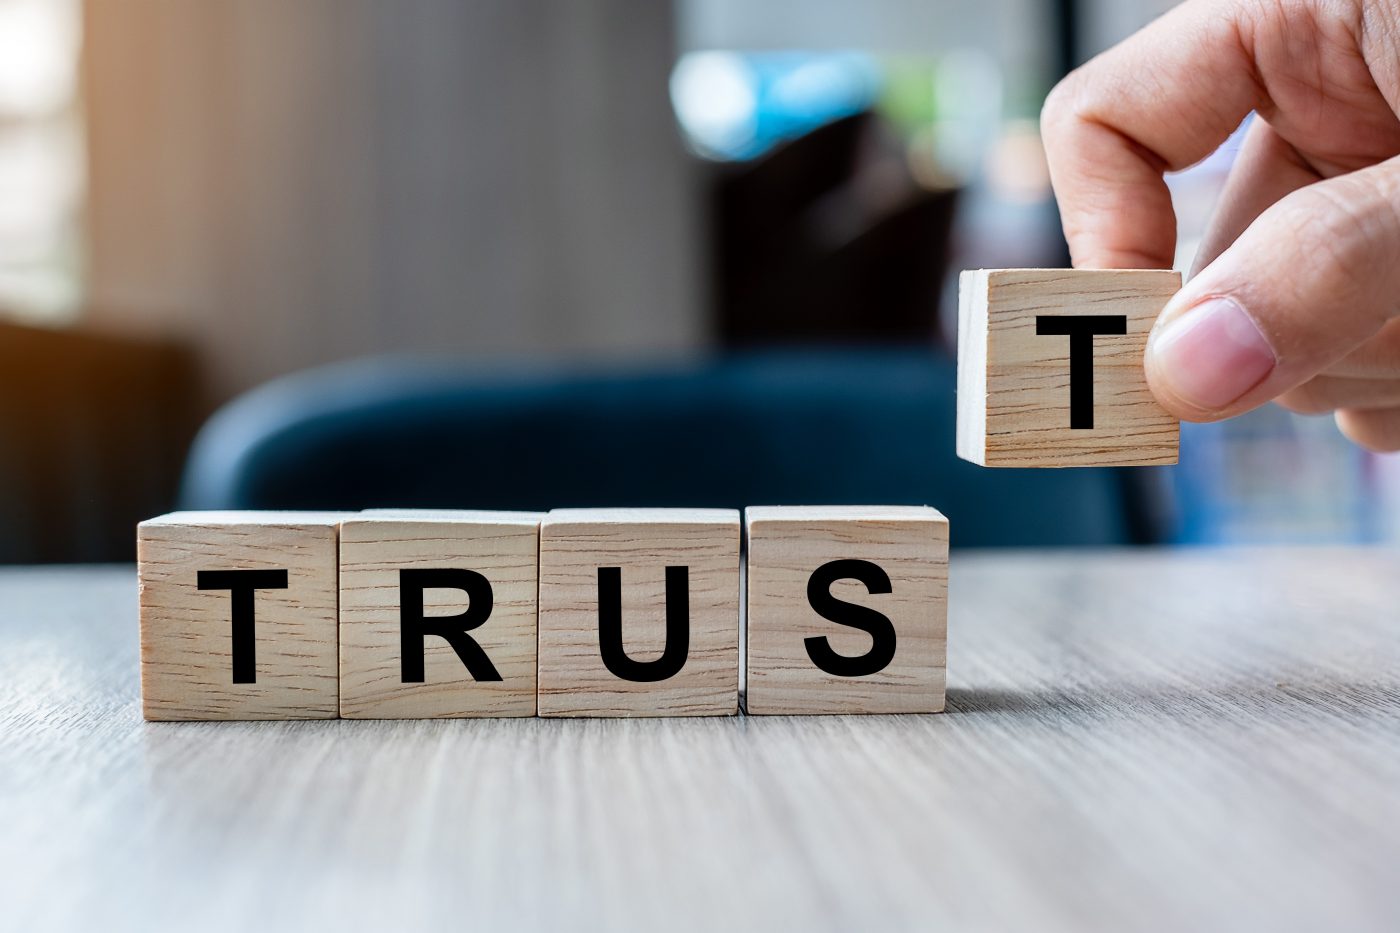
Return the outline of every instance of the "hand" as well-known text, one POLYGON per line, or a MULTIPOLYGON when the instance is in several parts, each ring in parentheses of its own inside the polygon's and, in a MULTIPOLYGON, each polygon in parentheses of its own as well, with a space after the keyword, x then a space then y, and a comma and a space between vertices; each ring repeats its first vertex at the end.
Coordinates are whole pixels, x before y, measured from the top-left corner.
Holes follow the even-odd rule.
POLYGON ((1098 268, 1169 267, 1175 248, 1175 220, 1163 172, 1187 167, 1215 150, 1251 110, 1257 112, 1196 260, 1198 271, 1162 312, 1149 340, 1145 363, 1151 389, 1166 408, 1186 420, 1209 421, 1237 415, 1273 399, 1297 412, 1335 411, 1340 430, 1357 443, 1374 450, 1400 450, 1400 57, 1400 0, 1191 0, 1068 76, 1049 96, 1041 118, 1053 182, 1075 266, 1098 268))

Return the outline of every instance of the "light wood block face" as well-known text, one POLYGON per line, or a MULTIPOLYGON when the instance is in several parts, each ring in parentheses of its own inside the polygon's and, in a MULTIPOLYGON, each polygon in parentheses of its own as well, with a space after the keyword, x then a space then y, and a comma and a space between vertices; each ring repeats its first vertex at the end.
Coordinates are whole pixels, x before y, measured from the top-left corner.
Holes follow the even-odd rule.
POLYGON ((751 714, 933 713, 943 711, 945 696, 948 543, 948 521, 932 507, 752 507, 745 510, 747 554, 747 605, 745 711, 751 714))
POLYGON ((342 515, 323 513, 185 512, 146 521, 138 527, 143 715, 150 720, 334 719, 338 713, 337 620, 337 527, 342 515))
POLYGON ((538 713, 542 716, 677 716, 732 715, 737 713, 740 523, 738 511, 699 509, 567 509, 550 512, 540 527, 540 548, 538 713))
POLYGON ((1026 467, 1173 465, 1178 459, 1179 422, 1157 404, 1147 385, 1143 362, 1148 334, 1156 318, 1181 284, 1179 272, 1164 270, 1053 270, 965 270, 960 279, 957 452, 962 458, 987 466, 1026 467))
POLYGON ((340 713, 343 718, 364 719, 534 716, 536 709, 536 634, 538 567, 538 529, 543 513, 377 510, 362 513, 342 525, 340 552, 340 713))

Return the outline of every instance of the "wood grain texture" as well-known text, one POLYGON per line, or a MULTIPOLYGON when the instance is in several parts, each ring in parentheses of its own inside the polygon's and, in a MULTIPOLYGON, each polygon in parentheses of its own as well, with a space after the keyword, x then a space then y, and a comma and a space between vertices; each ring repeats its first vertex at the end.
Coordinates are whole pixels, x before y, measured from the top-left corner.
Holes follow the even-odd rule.
POLYGON ((338 513, 221 512, 183 512, 143 522, 138 526, 141 668, 145 717, 154 720, 316 719, 336 717, 338 704, 336 566, 338 513), (197 585, 199 571, 285 569, 288 588, 260 590, 254 596, 256 683, 234 683, 232 665, 232 596, 228 590, 200 590, 197 585))
POLYGON ((1393 932, 1400 905, 1394 867, 1400 860, 1400 552, 1352 550, 953 554, 948 712, 940 716, 760 717, 588 721, 539 719, 224 723, 143 723, 137 682, 136 581, 132 567, 0 570, 0 874, 6 928, 40 933, 436 929, 603 930, 775 930, 1298 931, 1393 932))
MULTIPOLYGON (((534 716, 536 708, 536 665, 538 562, 538 526, 543 513, 375 510, 342 523, 340 551, 340 715, 345 718, 419 718, 485 716, 534 716), (469 632, 501 678, 497 681, 476 681, 452 646, 439 636, 424 638, 423 683, 402 682, 400 571, 458 567, 480 574, 491 584, 491 616, 469 632)), ((426 616, 456 615, 471 610, 468 595, 462 590, 434 588, 424 591, 423 606, 426 616)))
POLYGON ((738 682, 740 520, 738 511, 718 509, 567 509, 551 511, 540 526, 540 551, 538 710, 540 716, 691 716, 732 715, 737 712, 738 682), (689 652, 682 669, 667 680, 653 683, 626 682, 608 670, 601 657, 599 639, 599 567, 621 567, 621 621, 625 653, 639 663, 658 659, 666 648, 666 567, 688 567, 689 617, 689 652))
POLYGON ((746 672, 744 708, 749 714, 933 713, 944 709, 947 619, 948 522, 937 510, 925 507, 752 507, 745 509, 746 570, 746 672), (891 622, 897 639, 894 657, 880 672, 854 677, 837 676, 817 668, 804 645, 807 637, 823 637, 837 654, 857 658, 872 649, 872 635, 821 617, 808 602, 807 587, 814 570, 833 560, 868 560, 887 574, 891 592, 873 595, 856 579, 839 580, 830 587, 830 593, 842 601, 876 610, 891 622))
POLYGON ((1013 270, 966 270, 960 277, 957 454, 985 466, 1014 467, 1123 466, 1173 464, 1178 458, 1179 422, 1157 404, 1148 387, 1143 367, 1147 336, 1158 314, 1181 285, 1179 273, 1167 270, 1013 270), (1127 317, 1127 334, 1093 337, 1094 423, 1092 429, 1070 428, 1070 337, 1036 334, 1037 316, 1121 314, 1127 317))

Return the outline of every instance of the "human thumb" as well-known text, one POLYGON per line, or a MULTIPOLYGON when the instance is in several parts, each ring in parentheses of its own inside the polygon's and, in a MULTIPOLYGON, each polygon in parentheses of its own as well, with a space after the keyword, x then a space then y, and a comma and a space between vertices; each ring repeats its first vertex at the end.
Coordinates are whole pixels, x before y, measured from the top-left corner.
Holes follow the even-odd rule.
POLYGON ((1349 354, 1400 312, 1400 158, 1298 189, 1269 207, 1232 244, 1173 297, 1156 322, 1148 342, 1145 363, 1149 384, 1161 404, 1179 417, 1194 421, 1214 421, 1248 411, 1304 382, 1349 354))

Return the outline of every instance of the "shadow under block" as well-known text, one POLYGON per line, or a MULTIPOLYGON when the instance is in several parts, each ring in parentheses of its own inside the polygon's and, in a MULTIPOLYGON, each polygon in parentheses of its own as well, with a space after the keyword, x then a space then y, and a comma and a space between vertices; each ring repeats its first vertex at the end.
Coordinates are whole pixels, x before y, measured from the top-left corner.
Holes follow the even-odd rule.
POLYGON ((340 531, 340 714, 345 719, 535 716, 538 529, 544 513, 392 510, 373 510, 345 520, 340 531))
POLYGON ((957 451, 960 457, 985 466, 1021 467, 1174 465, 1178 459, 1179 422, 1158 404, 1148 388, 1143 362, 1148 334, 1156 318, 1181 284, 1179 273, 1168 270, 965 270, 960 279, 957 421, 957 451))
POLYGON ((718 509, 565 509, 550 512, 540 526, 540 549, 538 711, 540 716, 679 716, 732 715, 737 712, 740 521, 738 511, 718 509))
POLYGON ((233 512, 184 512, 149 520, 138 525, 140 629, 143 711, 147 720, 335 719, 338 715, 337 612, 337 526, 343 515, 324 513, 233 512))
POLYGON ((751 714, 853 714, 934 713, 945 709, 948 522, 937 510, 926 507, 841 507, 752 507, 745 510, 747 557, 747 598, 745 711, 751 714))

